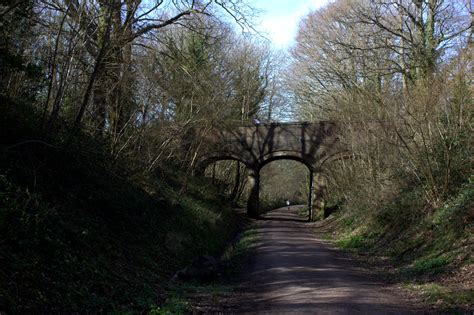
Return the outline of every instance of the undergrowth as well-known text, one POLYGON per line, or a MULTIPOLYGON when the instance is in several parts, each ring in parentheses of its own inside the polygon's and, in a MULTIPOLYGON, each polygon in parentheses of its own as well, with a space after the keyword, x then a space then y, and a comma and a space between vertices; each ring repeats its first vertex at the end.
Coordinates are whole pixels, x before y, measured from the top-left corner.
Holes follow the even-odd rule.
POLYGON ((433 302, 442 307, 452 308, 458 306, 474 305, 472 289, 462 290, 436 282, 439 277, 448 276, 451 272, 473 263, 472 256, 473 248, 474 217, 474 177, 470 176, 444 204, 434 209, 426 206, 421 197, 420 187, 413 187, 402 192, 392 203, 388 204, 378 212, 364 212, 360 210, 348 209, 340 214, 342 217, 336 233, 336 245, 342 249, 356 251, 374 256, 382 256, 389 257, 396 268, 398 276, 403 281, 412 289, 417 288, 433 302))
POLYGON ((436 283, 415 284, 411 283, 408 283, 403 286, 408 290, 419 293, 428 301, 449 310, 451 314, 464 314, 463 309, 469 307, 474 299, 474 289, 459 289, 447 287, 436 283))
POLYGON ((214 188, 202 179, 187 179, 187 189, 183 194, 184 175, 177 166, 172 165, 148 175, 133 172, 122 163, 109 155, 100 141, 85 134, 58 131, 54 137, 39 138, 36 125, 37 115, 28 105, 11 104, 2 111, 0 125, 0 283, 0 312, 14 313, 87 312, 144 312, 154 305, 161 305, 167 299, 166 284, 174 272, 190 263, 195 256, 219 253, 239 227, 240 217, 228 207, 214 188))
POLYGON ((197 300, 203 299, 208 303, 219 303, 219 299, 226 294, 231 294, 235 288, 233 283, 223 279, 237 275, 241 272, 249 253, 256 244, 258 237, 257 229, 252 228, 248 228, 241 233, 237 241, 227 246, 221 257, 226 267, 219 271, 224 274, 224 278, 218 278, 204 283, 196 281, 179 282, 171 283, 167 290, 168 296, 162 305, 153 307, 149 314, 159 315, 186 314, 192 313, 197 300))

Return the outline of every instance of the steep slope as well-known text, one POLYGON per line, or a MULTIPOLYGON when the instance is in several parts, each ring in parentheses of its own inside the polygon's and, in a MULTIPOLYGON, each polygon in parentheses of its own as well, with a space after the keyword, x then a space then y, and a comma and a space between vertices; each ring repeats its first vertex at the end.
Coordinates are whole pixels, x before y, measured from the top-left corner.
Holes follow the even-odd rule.
POLYGON ((13 104, 2 100, 0 128, 0 272, 0 312, 59 312, 121 310, 143 311, 160 304, 165 297, 164 286, 175 271, 189 263, 196 256, 218 252, 238 228, 239 216, 229 209, 215 189, 207 183, 193 179, 188 182, 185 194, 181 191, 183 178, 179 169, 173 166, 149 176, 132 174, 124 161, 114 161, 104 149, 105 145, 84 134, 73 135, 65 130, 46 140, 39 137, 35 124, 39 117, 29 105, 13 104))

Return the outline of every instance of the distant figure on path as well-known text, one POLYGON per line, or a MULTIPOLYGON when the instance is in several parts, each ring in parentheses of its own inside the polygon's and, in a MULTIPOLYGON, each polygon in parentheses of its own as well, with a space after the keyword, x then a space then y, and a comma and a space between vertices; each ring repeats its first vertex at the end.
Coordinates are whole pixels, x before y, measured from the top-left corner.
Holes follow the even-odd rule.
POLYGON ((286 205, 288 206, 288 210, 290 210, 290 200, 288 200, 290 199, 286 200, 286 205))

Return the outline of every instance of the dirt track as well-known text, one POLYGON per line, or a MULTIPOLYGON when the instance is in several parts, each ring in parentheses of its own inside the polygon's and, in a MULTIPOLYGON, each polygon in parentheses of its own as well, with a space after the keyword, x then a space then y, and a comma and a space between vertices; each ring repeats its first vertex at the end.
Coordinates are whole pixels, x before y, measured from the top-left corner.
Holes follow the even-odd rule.
POLYGON ((307 223, 297 215, 297 205, 289 211, 285 207, 268 212, 264 220, 257 221, 256 225, 259 241, 241 279, 238 301, 238 310, 232 310, 231 313, 262 314, 429 314, 429 312, 414 308, 407 302, 402 293, 390 287, 366 270, 357 266, 356 262, 347 255, 333 248, 326 242, 318 238, 310 229, 307 223))

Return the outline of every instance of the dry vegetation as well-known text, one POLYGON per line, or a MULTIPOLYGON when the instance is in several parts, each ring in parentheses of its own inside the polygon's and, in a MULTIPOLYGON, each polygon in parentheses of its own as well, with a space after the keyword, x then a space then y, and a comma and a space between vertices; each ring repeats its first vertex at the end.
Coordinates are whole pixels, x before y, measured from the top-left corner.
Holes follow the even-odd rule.
MULTIPOLYGON (((246 200, 247 169, 236 161, 220 161, 206 170, 221 197, 209 196, 190 178, 197 156, 206 150, 205 135, 214 128, 225 128, 248 122, 255 117, 268 121, 290 117, 286 104, 293 103, 294 119, 310 121, 335 120, 344 126, 343 140, 351 146, 352 152, 325 165, 328 205, 342 205, 340 246, 355 247, 392 257, 409 277, 454 270, 460 266, 472 266, 473 202, 473 58, 472 3, 466 0, 339 0, 309 14, 301 21, 289 68, 283 59, 253 36, 235 31, 235 24, 247 31, 252 29, 252 10, 244 0, 167 1, 112 0, 108 1, 31 0, 0 3, 0 162, 1 211, 0 266, 1 279, 9 282, 9 287, 0 291, 0 310, 102 310, 113 307, 122 310, 131 298, 134 310, 143 311, 152 305, 148 298, 160 302, 159 292, 136 286, 130 296, 116 278, 123 266, 108 267, 109 257, 102 261, 90 253, 108 251, 103 248, 87 252, 90 243, 76 237, 90 223, 96 240, 100 240, 101 224, 127 269, 124 279, 152 277, 157 282, 150 284, 156 291, 175 265, 189 261, 192 255, 207 252, 203 241, 194 252, 192 238, 199 235, 212 241, 208 250, 216 250, 230 230, 218 228, 215 222, 233 225, 236 218, 211 206, 225 198, 235 206, 246 200), (157 263, 153 236, 156 231, 168 243, 183 244, 169 262, 157 263), (78 272, 80 286, 66 298, 61 294, 69 290, 59 285, 87 251, 85 269, 78 272), (150 221, 165 229, 148 226, 142 239, 137 228, 146 220, 136 213, 133 201, 152 212, 150 221), (148 244, 144 255, 151 260, 128 266, 125 258, 141 242, 148 244), (122 248, 117 231, 130 233, 128 248, 122 248), (41 242, 51 243, 57 257, 37 248, 41 242), (42 266, 41 260, 51 256, 59 271, 42 266), (47 293, 35 289, 50 278, 54 280, 47 293), (70 248, 62 240, 65 234, 75 245, 70 248), (60 265, 66 258, 73 261, 71 268, 60 265), (119 214, 115 221, 99 212, 119 214), (104 274, 96 281, 93 274, 98 270, 104 274), (26 302, 24 309, 17 308, 19 299, 26 302), (200 223, 211 227, 207 233, 201 229, 200 223), (110 294, 111 287, 125 294, 110 294), (95 296, 88 300, 86 292, 94 292, 95 296), (133 231, 125 229, 130 220, 133 231), (152 273, 163 266, 163 273, 152 273)), ((263 197, 271 206, 287 198, 305 201, 306 170, 284 162, 264 168, 263 197), (295 190, 296 196, 286 196, 282 180, 295 190)), ((472 297, 472 285, 463 292, 472 297)))
POLYGON ((239 216, 230 210, 222 195, 204 180, 190 178, 194 157, 204 149, 203 136, 209 129, 247 121, 259 111, 269 115, 275 108, 275 57, 254 39, 235 32, 231 23, 246 27, 251 16, 248 6, 242 1, 75 1, 5 1, 0 4, 0 277, 0 312, 145 312, 165 301, 167 283, 174 273, 200 255, 217 253, 234 234, 239 224, 239 216))
MULTIPOLYGON (((473 148, 472 137, 474 118, 472 74, 472 2, 441 0, 355 1, 337 1, 306 16, 300 27, 296 46, 293 51, 294 60, 290 81, 300 118, 306 120, 338 120, 344 127, 343 140, 351 146, 352 153, 327 165, 328 195, 330 202, 344 205, 338 244, 347 248, 358 248, 375 254, 388 255, 398 264, 409 281, 420 275, 443 273, 472 263, 473 203, 473 148)), ((472 304, 472 285, 459 294, 462 305, 472 304)))

